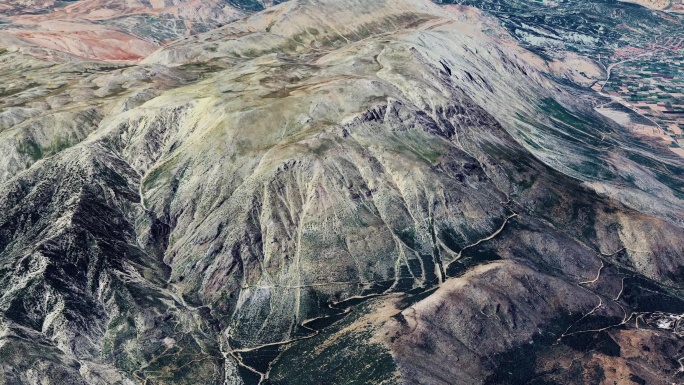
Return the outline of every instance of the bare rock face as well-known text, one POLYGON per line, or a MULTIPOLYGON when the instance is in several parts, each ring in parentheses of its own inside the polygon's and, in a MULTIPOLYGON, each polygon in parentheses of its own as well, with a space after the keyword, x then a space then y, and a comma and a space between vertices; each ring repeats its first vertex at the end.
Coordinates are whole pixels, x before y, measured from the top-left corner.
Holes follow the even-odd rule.
MULTIPOLYGON (((42 57, 24 46, 0 51, 0 104, 0 208, 0 378, 7 383, 188 384, 429 383, 433 384, 526 383, 533 380, 568 383, 680 381, 681 329, 684 237, 683 164, 644 145, 591 109, 590 95, 577 85, 577 58, 550 63, 519 47, 494 19, 470 7, 437 5, 419 0, 298 0, 281 4, 213 30, 170 43, 137 63, 89 62, 44 49, 42 57)), ((52 12, 97 14, 98 2, 83 1, 52 12)), ((181 11, 194 2, 152 2, 125 6, 181 11)))

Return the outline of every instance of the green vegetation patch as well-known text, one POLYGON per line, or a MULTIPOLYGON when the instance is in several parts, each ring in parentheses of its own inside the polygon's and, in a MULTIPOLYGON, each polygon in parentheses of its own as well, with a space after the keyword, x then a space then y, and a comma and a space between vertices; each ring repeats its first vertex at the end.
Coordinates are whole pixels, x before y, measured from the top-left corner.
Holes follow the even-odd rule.
POLYGON ((229 4, 239 9, 246 11, 258 12, 264 9, 264 7, 259 1, 255 0, 228 0, 229 4))
POLYGON ((21 142, 20 141, 18 148, 18 152, 22 154, 27 155, 35 161, 40 160, 43 156, 43 151, 41 147, 37 143, 31 139, 27 139, 21 142))
POLYGON ((303 340, 293 345, 283 353, 273 365, 267 384, 276 385, 295 384, 299 385, 316 384, 392 384, 397 383, 394 379, 396 371, 396 365, 391 355, 380 343, 370 342, 373 328, 369 325, 353 332, 346 332, 340 335, 341 331, 359 319, 361 315, 372 310, 370 304, 364 304, 359 306, 348 316, 312 338, 303 340))
MULTIPOLYGON (((567 383, 600 384, 605 378, 602 368, 595 365, 588 366, 577 362, 568 368, 563 368, 558 364, 553 371, 538 371, 540 364, 549 360, 555 360, 560 356, 569 356, 577 353, 590 355, 594 351, 612 356, 619 355, 619 347, 606 332, 594 333, 581 333, 571 338, 559 338, 565 329, 581 318, 582 314, 574 314, 561 316, 551 321, 547 329, 534 335, 531 342, 523 344, 506 352, 495 355, 494 360, 496 367, 491 375, 486 378, 485 385, 521 384, 548 385, 560 383, 567 383)), ((606 317, 590 317, 582 321, 584 328, 589 329, 616 323, 620 320, 606 317)))
POLYGON ((56 137, 49 146, 42 147, 31 138, 27 138, 20 142, 17 149, 20 154, 28 155, 32 160, 36 161, 60 152, 72 146, 74 144, 68 138, 60 137, 56 137))

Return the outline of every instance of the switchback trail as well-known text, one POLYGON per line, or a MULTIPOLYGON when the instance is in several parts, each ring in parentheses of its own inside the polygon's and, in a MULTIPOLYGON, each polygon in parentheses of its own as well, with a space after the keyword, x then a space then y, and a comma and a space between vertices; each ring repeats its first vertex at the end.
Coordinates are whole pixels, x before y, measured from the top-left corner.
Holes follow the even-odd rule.
MULTIPOLYGON (((448 280, 458 276, 448 274, 450 266, 461 258, 463 251, 476 247, 495 238, 502 233, 512 219, 519 216, 514 212, 505 218, 501 226, 491 234, 471 244, 464 246, 448 264, 445 270, 446 279, 441 283, 436 279, 429 282, 423 287, 419 287, 406 291, 394 291, 392 287, 381 292, 353 296, 340 301, 331 301, 326 305, 333 313, 305 320, 299 323, 300 327, 311 332, 307 335, 286 340, 262 344, 247 348, 240 348, 230 349, 224 353, 224 357, 231 356, 237 361, 238 365, 260 377, 257 385, 263 384, 267 379, 273 363, 278 359, 280 351, 268 365, 267 371, 260 371, 245 362, 244 353, 253 353, 276 347, 280 347, 315 337, 352 312, 354 308, 372 298, 396 294, 402 294, 407 295, 407 301, 428 291, 437 289, 448 280), (316 327, 317 323, 321 327, 316 327)), ((310 285, 301 285, 301 287, 320 286, 316 284, 310 285)), ((331 284, 341 284, 342 282, 334 282, 331 284)), ((353 282, 343 282, 347 284, 353 282)))

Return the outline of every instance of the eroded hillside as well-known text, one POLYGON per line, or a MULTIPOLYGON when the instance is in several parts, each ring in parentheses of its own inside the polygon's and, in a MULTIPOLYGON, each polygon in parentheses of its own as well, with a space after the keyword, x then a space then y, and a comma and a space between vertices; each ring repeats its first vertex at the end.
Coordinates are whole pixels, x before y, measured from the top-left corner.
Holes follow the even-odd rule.
POLYGON ((520 47, 496 18, 474 8, 415 0, 298 0, 281 4, 207 32, 172 42, 136 63, 82 61, 45 46, 40 56, 23 48, 4 50, 0 56, 1 91, 0 234, 0 374, 6 383, 303 384, 326 383, 420 383, 443 384, 555 382, 566 383, 681 382, 681 331, 684 235, 684 164, 680 158, 636 137, 592 109, 593 93, 583 86, 604 74, 593 62, 578 56, 571 61, 545 59, 520 47))

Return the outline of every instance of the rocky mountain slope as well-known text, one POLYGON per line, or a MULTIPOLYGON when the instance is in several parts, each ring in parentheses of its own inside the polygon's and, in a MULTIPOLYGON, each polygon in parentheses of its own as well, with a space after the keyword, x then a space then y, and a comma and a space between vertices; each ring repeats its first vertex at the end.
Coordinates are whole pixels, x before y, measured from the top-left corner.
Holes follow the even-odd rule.
POLYGON ((684 165, 682 159, 636 137, 591 109, 593 95, 582 84, 602 76, 602 69, 580 56, 571 62, 543 58, 522 48, 494 17, 474 8, 412 0, 295 0, 167 45, 138 62, 86 62, 47 46, 39 54, 10 47, 1 51, 0 174, 0 376, 4 383, 95 384, 354 384, 681 383, 684 259, 684 165))

